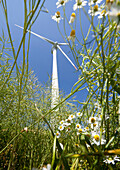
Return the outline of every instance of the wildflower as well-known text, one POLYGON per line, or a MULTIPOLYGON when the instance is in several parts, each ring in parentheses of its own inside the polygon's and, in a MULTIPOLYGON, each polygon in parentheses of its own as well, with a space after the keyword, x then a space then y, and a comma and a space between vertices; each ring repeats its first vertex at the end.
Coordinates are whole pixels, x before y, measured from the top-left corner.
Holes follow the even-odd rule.
POLYGON ((58 0, 57 4, 56 2, 57 8, 58 8, 65 5, 68 1, 69 0, 58 0))
POLYGON ((71 130, 71 128, 69 126, 66 131, 66 132, 70 132, 71 130))
POLYGON ((101 9, 97 6, 99 5, 94 5, 96 6, 90 7, 92 8, 88 10, 88 13, 92 16, 96 16, 100 14, 101 13, 101 9))
POLYGON ((25 126, 24 131, 28 132, 28 128, 26 127, 25 126))
POLYGON ((114 0, 106 0, 106 5, 108 9, 109 11, 114 2, 114 0))
POLYGON ((51 169, 51 165, 49 164, 47 164, 47 170, 50 170, 51 169))
POLYGON ((108 158, 103 161, 104 162, 108 164, 111 164, 111 162, 114 166, 115 162, 120 161, 120 157, 116 156, 114 158, 108 157, 110 158, 106 157, 108 158))
POLYGON ((61 137, 60 136, 60 134, 58 130, 55 135, 56 135, 57 138, 61 137))
POLYGON ((65 126, 61 125, 57 128, 61 131, 65 128, 63 127, 65 126))
POLYGON ((75 19, 76 16, 75 13, 72 13, 70 17, 70 19, 69 24, 73 23, 75 19))
POLYGON ((120 161, 120 157, 116 156, 114 157, 114 161, 120 161))
POLYGON ((64 127, 70 126, 73 121, 69 119, 64 120, 67 122, 64 122, 64 127))
POLYGON ((52 15, 52 19, 59 23, 62 18, 61 19, 60 12, 58 10, 53 17, 52 15))
POLYGON ((85 129, 84 129, 86 132, 89 131, 89 127, 85 127, 85 129))
POLYGON ((112 164, 111 163, 114 165, 115 164, 114 159, 113 159, 110 157, 108 158, 107 159, 102 162, 104 162, 108 164, 112 164))
POLYGON ((91 137, 91 134, 87 132, 83 133, 89 138, 91 137))
POLYGON ((81 129, 82 128, 78 129, 79 133, 82 133, 84 131, 81 129))
POLYGON ((72 124, 70 123, 73 123, 73 120, 69 118, 67 120, 66 118, 66 123, 64 125, 68 126, 72 124))
POLYGON ((92 129, 97 130, 99 128, 98 123, 97 121, 96 123, 92 123, 91 126, 92 129))
POLYGON ((96 5, 101 3, 103 1, 101 0, 90 0, 91 1, 87 4, 90 6, 93 5, 97 4, 96 5))
MULTIPOLYGON (((100 136, 98 132, 98 134, 93 132, 92 137, 93 135, 93 143, 99 146, 100 144, 100 136)), ((101 145, 105 144, 106 142, 107 141, 103 138, 101 138, 101 145)))
POLYGON ((68 119, 72 119, 71 120, 75 118, 75 117, 76 116, 71 114, 68 119))
POLYGON ((60 123, 60 124, 64 124, 64 123, 63 119, 60 123))
POLYGON ((109 15, 113 21, 115 21, 118 25, 120 22, 120 6, 119 5, 115 5, 111 7, 111 12, 110 10, 109 15))
POLYGON ((95 123, 97 121, 97 117, 90 117, 89 119, 89 123, 95 123))
POLYGON ((81 7, 86 6, 87 2, 88 1, 82 0, 76 0, 76 3, 74 4, 73 9, 74 11, 79 8, 83 8, 81 7))
POLYGON ((80 129, 81 127, 81 125, 80 124, 76 124, 76 129, 80 129))
POLYGON ((71 40, 74 44, 75 40, 75 30, 72 30, 69 37, 68 36, 68 40, 71 40))
POLYGON ((82 115, 82 113, 78 112, 76 114, 77 117, 81 117, 82 115))
POLYGON ((79 144, 75 144, 76 147, 79 147, 79 144))

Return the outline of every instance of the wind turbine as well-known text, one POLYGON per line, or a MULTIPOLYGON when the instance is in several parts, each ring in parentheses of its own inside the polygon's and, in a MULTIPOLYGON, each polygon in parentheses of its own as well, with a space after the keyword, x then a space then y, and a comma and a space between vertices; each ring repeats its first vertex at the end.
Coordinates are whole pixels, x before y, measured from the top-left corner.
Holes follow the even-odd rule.
MULTIPOLYGON (((55 42, 42 36, 35 33, 29 30, 25 30, 28 32, 29 32, 34 35, 50 43, 51 45, 52 43, 53 48, 52 46, 53 60, 52 77, 52 93, 51 104, 51 108, 54 108, 58 102, 59 96, 59 91, 58 78, 57 63, 57 49, 59 49, 62 53, 72 65, 77 71, 77 68, 76 67, 70 59, 64 52, 61 48, 60 46, 65 45, 70 45, 67 43, 61 43, 55 42)), ((22 29, 24 29, 24 28, 20 26, 15 24, 18 27, 22 29)))

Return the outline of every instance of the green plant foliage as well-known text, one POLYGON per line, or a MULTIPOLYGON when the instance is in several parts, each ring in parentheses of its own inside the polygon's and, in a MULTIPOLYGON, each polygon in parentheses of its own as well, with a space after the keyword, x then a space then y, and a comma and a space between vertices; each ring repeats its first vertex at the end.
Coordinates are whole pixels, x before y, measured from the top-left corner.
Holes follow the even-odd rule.
POLYGON ((26 30, 31 28, 39 15, 45 1, 43 1, 39 9, 40 1, 33 0, 28 3, 24 0, 24 31, 17 51, 15 51, 9 25, 6 0, 5 1, 1 0, 1 3, 5 17, 8 34, 8 38, 6 38, 4 33, 4 31, 0 37, 0 132, 0 165, 1 169, 32 169, 32 167, 40 168, 48 163, 51 163, 51 169, 65 169, 70 170, 77 169, 111 169, 119 169, 120 142, 120 55, 120 50, 119 45, 120 41, 119 36, 119 11, 120 9, 118 1, 106 1, 106 4, 102 4, 100 9, 98 6, 103 1, 89 1, 88 5, 89 9, 88 13, 85 8, 87 1, 78 1, 73 5, 73 9, 78 12, 72 14, 69 21, 66 14, 66 3, 69 1, 58 1, 57 6, 59 7, 63 6, 63 11, 64 15, 63 22, 63 26, 65 35, 62 34, 59 25, 61 18, 58 10, 52 18, 57 22, 58 29, 64 40, 69 42, 69 46, 80 73, 78 81, 73 86, 69 95, 65 96, 61 93, 59 101, 55 107, 51 109, 51 86, 50 81, 43 86, 39 83, 33 71, 29 70, 29 61, 30 33, 28 41, 26 39, 26 30), (87 96, 84 102, 73 99, 69 102, 68 99, 78 92, 78 91, 87 90, 87 96), (82 18, 81 14, 85 15, 90 23, 87 33, 83 33, 82 18), (18 65, 17 61, 21 48, 23 53, 21 65, 18 65), (76 35, 78 23, 77 17, 78 15, 80 30, 80 36, 76 35), (69 37, 66 28, 66 20, 71 32, 69 37), (97 11, 99 16, 97 22, 95 19, 96 15, 97 11), (115 19, 114 8, 118 12, 115 19), (25 48, 25 44, 27 44, 27 48, 25 48))

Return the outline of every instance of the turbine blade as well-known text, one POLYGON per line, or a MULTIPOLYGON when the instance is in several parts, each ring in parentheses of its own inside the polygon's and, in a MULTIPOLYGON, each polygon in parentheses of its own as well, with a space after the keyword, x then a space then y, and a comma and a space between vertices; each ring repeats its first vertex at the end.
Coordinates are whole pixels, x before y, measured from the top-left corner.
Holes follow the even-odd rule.
MULTIPOLYGON (((55 45, 55 42, 44 37, 33 32, 29 30, 25 30, 28 32, 29 32, 34 35, 52 44, 53 45, 55 45)), ((24 28, 16 24, 14 25, 24 30, 24 28)))
POLYGON ((76 70, 78 70, 71 60, 70 59, 64 52, 60 47, 58 44, 57 47, 63 54, 73 66, 76 70))
POLYGON ((69 43, 58 43, 58 45, 69 45, 69 43))

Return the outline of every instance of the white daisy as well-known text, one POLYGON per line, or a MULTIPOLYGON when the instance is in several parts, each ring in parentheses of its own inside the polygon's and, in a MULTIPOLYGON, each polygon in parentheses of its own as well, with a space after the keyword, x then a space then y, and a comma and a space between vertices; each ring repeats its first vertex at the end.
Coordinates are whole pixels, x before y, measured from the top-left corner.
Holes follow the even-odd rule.
POLYGON ((73 23, 76 17, 75 13, 72 13, 70 17, 70 19, 69 24, 73 23))
POLYGON ((76 124, 76 129, 80 129, 81 127, 81 125, 80 124, 76 124))
POLYGON ((118 5, 113 5, 111 8, 111 12, 110 10, 109 15, 113 21, 115 21, 118 25, 120 22, 120 6, 118 5))
POLYGON ((57 138, 61 137, 60 136, 60 134, 58 130, 55 135, 56 135, 57 138))
POLYGON ((53 17, 52 15, 52 19, 59 23, 62 18, 60 15, 60 12, 58 10, 53 17))
POLYGON ((71 125, 72 122, 73 124, 73 120, 69 118, 67 120, 66 118, 66 123, 64 125, 66 124, 67 126, 71 125))
POLYGON ((110 157, 108 158, 102 162, 105 162, 107 164, 111 164, 112 162, 113 166, 115 164, 114 159, 113 159, 110 157))
POLYGON ((68 36, 68 40, 71 40, 74 44, 75 40, 75 30, 72 30, 69 37, 68 36))
POLYGON ((72 119, 71 120, 75 118, 75 115, 71 114, 68 118, 68 119, 72 119))
MULTIPOLYGON (((100 144, 100 134, 95 132, 93 132, 92 135, 93 139, 93 143, 97 145, 98 147, 100 144)), ((106 140, 102 137, 101 141, 101 145, 102 145, 106 143, 106 140)))
POLYGON ((101 0, 90 0, 90 2, 88 4, 89 6, 97 4, 99 4, 103 1, 101 0))
POLYGON ((89 120, 90 125, 92 122, 92 124, 96 123, 97 119, 97 117, 90 117, 89 120))
POLYGON ((87 2, 88 1, 82 0, 76 0, 76 3, 74 4, 73 9, 74 11, 79 8, 83 8, 81 7, 86 6, 87 2))
POLYGON ((64 127, 70 126, 73 121, 69 119, 66 119, 64 123, 64 127))
POLYGON ((108 9, 109 11, 111 7, 114 3, 114 0, 106 0, 106 6, 108 9))
POLYGON ((61 125, 65 123, 64 122, 63 120, 61 121, 60 122, 61 125))
POLYGON ((78 112, 76 114, 77 117, 81 117, 82 115, 82 113, 78 112))
POLYGON ((96 123, 91 123, 91 128, 95 130, 95 131, 99 128, 98 124, 99 126, 98 122, 94 122, 96 123))
POLYGON ((84 129, 80 128, 78 130, 79 133, 83 133, 84 131, 84 129))
POLYGON ((28 128, 26 127, 25 126, 24 131, 28 132, 28 128))
POLYGON ((69 0, 58 0, 57 4, 56 2, 57 8, 58 8, 65 5, 68 1, 69 0))
POLYGON ((84 128, 85 132, 89 132, 90 128, 89 130, 89 127, 86 127, 84 128))
POLYGON ((116 156, 114 157, 114 161, 120 161, 120 157, 116 156))
POLYGON ((70 132, 71 130, 71 128, 69 126, 66 131, 66 132, 70 132))
POLYGON ((61 131, 65 128, 63 127, 65 126, 61 125, 57 128, 61 131))
POLYGON ((95 16, 100 15, 102 10, 100 10, 102 9, 97 6, 99 5, 94 5, 96 6, 92 6, 88 11, 88 14, 92 15, 90 16, 95 16))

